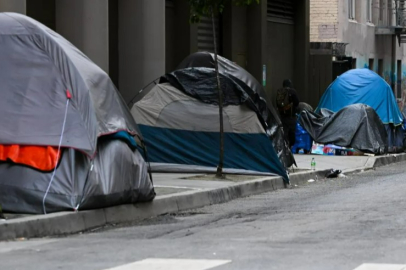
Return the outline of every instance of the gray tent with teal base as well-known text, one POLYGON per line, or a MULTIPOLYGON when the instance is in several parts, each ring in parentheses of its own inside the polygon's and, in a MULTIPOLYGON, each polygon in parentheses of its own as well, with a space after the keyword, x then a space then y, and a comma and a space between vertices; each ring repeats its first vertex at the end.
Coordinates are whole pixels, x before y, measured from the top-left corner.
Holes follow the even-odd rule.
MULTIPOLYGON (((216 77, 212 68, 186 68, 163 76, 159 83, 145 93, 132 106, 131 111, 143 134, 148 151, 149 159, 153 171, 168 172, 215 172, 219 155, 219 111, 217 103, 216 77)), ((287 183, 288 177, 285 169, 278 157, 264 127, 263 120, 252 104, 248 102, 249 98, 241 87, 231 78, 221 73, 220 77, 224 95, 224 112, 223 116, 225 137, 224 170, 227 173, 254 174, 267 175, 281 175, 287 183)))
MULTIPOLYGON (((282 124, 278 114, 272 104, 267 98, 264 87, 246 70, 235 63, 224 57, 218 55, 218 61, 219 73, 233 80, 233 82, 241 87, 246 97, 245 103, 249 103, 250 108, 255 109, 265 129, 268 136, 271 140, 274 148, 281 162, 286 168, 290 167, 294 164, 296 165, 294 157, 289 147, 284 138, 282 124)), ((187 57, 178 65, 177 70, 188 68, 208 68, 214 70, 215 68, 214 54, 209 52, 196 52, 187 57)))

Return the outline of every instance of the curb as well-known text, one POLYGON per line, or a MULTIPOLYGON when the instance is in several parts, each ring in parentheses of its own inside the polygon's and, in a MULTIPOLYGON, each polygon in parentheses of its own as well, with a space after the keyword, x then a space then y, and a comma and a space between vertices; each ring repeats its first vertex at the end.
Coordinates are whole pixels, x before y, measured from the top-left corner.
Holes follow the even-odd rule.
POLYGON ((405 161, 406 161, 406 155, 405 153, 401 153, 399 154, 394 154, 375 158, 373 163, 371 166, 371 168, 375 168, 388 165, 394 163, 405 161))
MULTIPOLYGON (((234 184, 223 188, 183 192, 178 194, 172 194, 160 196, 151 202, 145 203, 121 205, 107 208, 75 212, 63 212, 13 219, 8 221, 0 222, 0 241, 11 240, 19 238, 30 238, 71 234, 93 229, 111 224, 139 221, 160 215, 198 208, 214 204, 218 204, 239 198, 254 195, 279 189, 285 188, 285 185, 281 177, 266 177, 260 179, 252 180, 234 184)), ((356 173, 397 162, 406 161, 406 154, 400 154, 377 157, 372 157, 368 159, 364 167, 346 170, 342 171, 347 174, 356 173)), ((320 171, 301 172, 295 173, 290 175, 291 186, 304 183, 310 178, 323 178, 328 170, 318 170, 320 171)))

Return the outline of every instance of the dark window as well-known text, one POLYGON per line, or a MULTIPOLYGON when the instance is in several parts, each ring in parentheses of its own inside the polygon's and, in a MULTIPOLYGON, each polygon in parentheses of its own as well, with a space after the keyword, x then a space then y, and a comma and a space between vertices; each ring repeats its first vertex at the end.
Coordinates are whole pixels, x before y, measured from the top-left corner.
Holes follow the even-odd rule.
POLYGON ((370 70, 374 70, 374 60, 375 59, 371 58, 369 60, 369 68, 370 70))
POLYGON ((355 18, 355 0, 348 0, 348 18, 354 20, 355 18))
POLYGON ((357 59, 356 58, 352 58, 352 69, 356 69, 357 67, 357 60, 356 62, 357 59))
POLYGON ((267 5, 267 16, 269 21, 277 22, 280 23, 293 24, 294 22, 294 5, 293 0, 268 0, 267 5))
POLYGON ((366 0, 366 6, 367 4, 366 8, 367 18, 367 22, 372 22, 372 0, 366 0))
POLYGON ((379 59, 378 62, 378 76, 379 74, 382 78, 383 76, 383 59, 379 59))
POLYGON ((392 7, 392 1, 387 0, 387 24, 385 25, 389 26, 392 25, 392 14, 394 11, 394 7, 392 7))
MULTIPOLYGON (((201 51, 205 51, 214 52, 213 25, 212 19, 208 17, 202 17, 200 22, 198 25, 198 32, 197 30, 198 38, 198 50, 201 51)), ((221 43, 221 39, 220 35, 221 35, 220 25, 221 17, 219 16, 214 19, 216 38, 217 52, 218 54, 222 54, 221 47, 222 49, 221 43)))
POLYGON ((402 62, 403 61, 399 60, 397 62, 397 97, 400 98, 402 97, 402 91, 401 87, 402 85, 402 62))
POLYGON ((26 3, 26 8, 27 16, 28 16, 40 22, 48 27, 53 30, 55 30, 55 0, 27 0, 26 3))

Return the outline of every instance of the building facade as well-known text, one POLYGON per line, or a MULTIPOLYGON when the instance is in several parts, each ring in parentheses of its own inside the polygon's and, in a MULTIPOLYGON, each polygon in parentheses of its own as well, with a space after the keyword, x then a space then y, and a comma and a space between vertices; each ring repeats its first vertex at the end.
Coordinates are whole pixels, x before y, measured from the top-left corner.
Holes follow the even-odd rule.
MULTIPOLYGON (((213 28, 210 20, 204 17, 199 25, 189 24, 190 8, 186 0, 0 0, 0 12, 16 12, 25 14, 41 22, 65 37, 108 73, 127 102, 131 100, 142 88, 165 73, 173 70, 188 55, 197 51, 213 51, 213 28)), ((310 0, 261 0, 259 4, 254 4, 248 7, 227 6, 224 12, 216 21, 215 26, 219 53, 245 68, 264 84, 270 101, 274 101, 274 94, 286 78, 292 79, 301 99, 305 100, 312 95, 308 90, 309 12, 310 0)))
MULTIPOLYGON (((339 74, 349 68, 369 68, 379 74, 391 85, 394 92, 399 101, 403 102, 405 96, 404 92, 406 88, 406 51, 403 36, 405 29, 405 0, 331 0, 327 1, 317 0, 311 0, 310 7, 310 25, 311 59, 322 61, 324 55, 331 55, 326 57, 332 58, 333 64, 331 68, 332 77, 330 82, 339 74)), ((310 67, 313 76, 310 81, 318 79, 323 82, 320 88, 326 87, 328 74, 324 78, 316 64, 310 67)))

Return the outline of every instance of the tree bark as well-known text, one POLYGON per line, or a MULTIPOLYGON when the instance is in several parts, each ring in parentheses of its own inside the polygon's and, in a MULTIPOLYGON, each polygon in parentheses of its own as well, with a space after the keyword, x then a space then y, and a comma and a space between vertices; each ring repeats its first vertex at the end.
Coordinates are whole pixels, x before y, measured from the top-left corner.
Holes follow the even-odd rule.
POLYGON ((223 117, 223 95, 220 82, 220 78, 219 74, 218 65, 217 48, 216 33, 214 17, 214 10, 212 7, 211 12, 212 22, 213 32, 214 42, 215 68, 217 81, 218 95, 219 116, 220 118, 220 150, 219 163, 217 168, 216 177, 219 178, 223 178, 223 174, 224 152, 224 138, 223 117))

